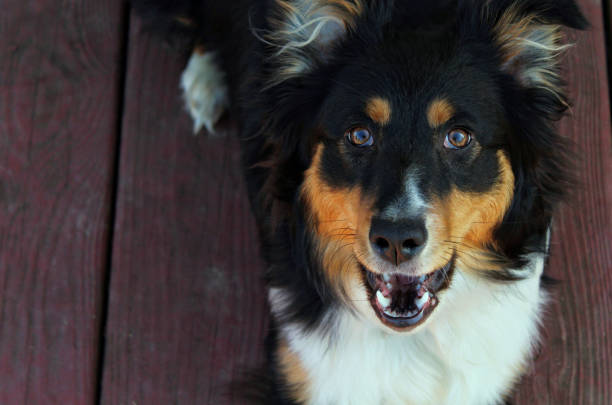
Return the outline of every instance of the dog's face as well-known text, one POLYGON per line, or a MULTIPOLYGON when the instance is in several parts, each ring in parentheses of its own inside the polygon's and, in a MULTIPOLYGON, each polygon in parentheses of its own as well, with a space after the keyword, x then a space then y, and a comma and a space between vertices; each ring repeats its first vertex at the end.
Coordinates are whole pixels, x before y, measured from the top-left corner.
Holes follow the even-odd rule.
POLYGON ((320 135, 303 186, 303 193, 323 255, 325 269, 332 283, 346 289, 350 299, 357 300, 366 293, 379 320, 396 329, 408 329, 424 321, 437 305, 440 291, 449 285, 456 264, 479 256, 486 246, 494 246, 493 228, 502 221, 513 197, 514 177, 508 154, 504 149, 507 126, 499 98, 500 90, 488 74, 477 67, 478 61, 463 54, 448 54, 449 37, 442 35, 426 39, 431 50, 414 48, 411 40, 388 44, 392 47, 383 55, 372 53, 357 57, 363 60, 387 60, 386 65, 351 64, 339 73, 338 81, 326 99, 320 123, 320 135))
POLYGON ((441 10, 420 6, 380 5, 338 1, 314 14, 315 19, 330 13, 332 23, 340 20, 345 25, 329 30, 312 61, 303 49, 284 80, 302 87, 324 81, 324 90, 312 97, 318 99, 302 143, 309 146, 309 158, 298 193, 314 245, 312 250, 325 281, 345 304, 357 309, 365 319, 399 332, 410 331, 427 322, 460 272, 470 272, 494 279, 520 278, 507 268, 529 252, 525 242, 536 234, 540 242, 550 219, 554 191, 560 187, 549 177, 560 174, 562 143, 549 125, 566 107, 555 64, 560 47, 559 24, 578 26, 584 22, 572 1, 573 9, 565 11, 532 2, 499 2, 496 8, 483 1, 441 10))

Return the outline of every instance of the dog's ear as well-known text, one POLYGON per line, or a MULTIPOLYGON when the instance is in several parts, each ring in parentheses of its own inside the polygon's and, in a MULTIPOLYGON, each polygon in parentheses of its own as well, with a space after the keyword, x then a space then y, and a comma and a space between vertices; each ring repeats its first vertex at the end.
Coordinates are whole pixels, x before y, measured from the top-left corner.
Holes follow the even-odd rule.
POLYGON ((565 26, 581 30, 587 26, 587 22, 581 13, 574 0, 503 0, 496 2, 488 1, 484 9, 485 19, 489 19, 493 38, 499 49, 503 71, 512 75, 525 87, 536 87, 548 90, 555 94, 561 93, 557 69, 558 55, 570 45, 562 43, 561 27, 565 26))
MULTIPOLYGON (((555 206, 563 199, 574 183, 572 163, 576 160, 571 156, 569 140, 559 135, 554 123, 561 118, 568 107, 568 103, 558 65, 560 53, 569 45, 563 45, 562 28, 585 29, 588 24, 574 0, 483 0, 465 0, 467 2, 484 4, 477 26, 484 29, 487 40, 497 49, 501 70, 516 80, 508 80, 503 76, 499 82, 504 94, 504 108, 512 136, 507 137, 515 179, 514 199, 498 232, 499 247, 510 257, 522 259, 528 239, 536 235, 545 235, 555 206)), ((542 243, 535 243, 536 248, 542 243)))
POLYGON ((315 66, 325 61, 330 55, 335 44, 347 35, 347 32, 353 28, 357 20, 364 12, 366 7, 363 0, 276 0, 276 12, 271 19, 270 23, 272 30, 259 36, 272 47, 273 58, 276 62, 276 71, 272 78, 272 85, 276 84, 301 75, 313 70, 315 66))

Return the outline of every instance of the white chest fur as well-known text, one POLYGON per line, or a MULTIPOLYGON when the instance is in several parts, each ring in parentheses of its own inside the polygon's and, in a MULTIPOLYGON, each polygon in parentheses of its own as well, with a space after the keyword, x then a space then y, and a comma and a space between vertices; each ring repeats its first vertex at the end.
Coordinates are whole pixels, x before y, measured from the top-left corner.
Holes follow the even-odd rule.
MULTIPOLYGON (((533 270, 531 278, 508 285, 491 283, 457 269, 450 287, 441 298, 440 305, 421 329, 409 334, 392 334, 368 324, 346 310, 334 316, 336 324, 330 337, 317 331, 306 335, 293 326, 285 326, 283 333, 291 350, 298 355, 309 377, 309 404, 316 405, 425 405, 429 404, 442 405, 489 405, 499 403, 521 373, 537 339, 538 313, 545 299, 539 286, 544 260, 539 256, 530 263, 533 270)), ((274 313, 274 307, 280 292, 276 291, 270 295, 274 313)))

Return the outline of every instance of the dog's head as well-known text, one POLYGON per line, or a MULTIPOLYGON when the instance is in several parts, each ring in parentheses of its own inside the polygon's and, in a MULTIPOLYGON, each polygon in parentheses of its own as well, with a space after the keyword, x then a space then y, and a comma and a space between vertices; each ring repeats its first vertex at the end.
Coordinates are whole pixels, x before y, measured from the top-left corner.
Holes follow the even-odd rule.
POLYGON ((276 151, 274 182, 292 190, 308 238, 310 258, 303 260, 312 280, 320 279, 317 290, 349 305, 366 298, 370 306, 357 306, 377 323, 399 331, 409 331, 424 323, 442 300, 457 272, 470 272, 486 279, 510 281, 528 276, 519 270, 527 254, 542 248, 554 205, 562 195, 568 180, 565 143, 552 127, 568 106, 556 62, 564 49, 560 27, 582 28, 586 23, 573 0, 529 0, 412 2, 404 1, 326 0, 308 1, 277 0, 277 13, 264 40, 270 45, 270 77, 266 91, 269 96, 272 140, 276 151))

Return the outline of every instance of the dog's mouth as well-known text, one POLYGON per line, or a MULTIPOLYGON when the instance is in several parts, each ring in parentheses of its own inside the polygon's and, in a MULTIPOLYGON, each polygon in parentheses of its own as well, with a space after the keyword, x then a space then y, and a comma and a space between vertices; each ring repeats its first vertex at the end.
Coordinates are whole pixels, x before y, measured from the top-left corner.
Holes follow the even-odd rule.
POLYGON ((366 281, 366 287, 368 291, 369 301, 380 320, 386 325, 394 329, 404 331, 410 330, 423 323, 431 314, 439 302, 437 293, 448 287, 453 273, 455 258, 454 254, 447 264, 435 271, 419 276, 414 276, 398 273, 390 273, 378 274, 370 271, 362 265, 366 281))

